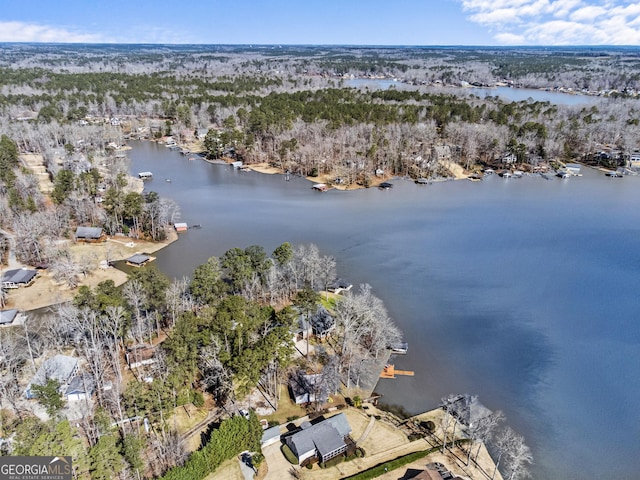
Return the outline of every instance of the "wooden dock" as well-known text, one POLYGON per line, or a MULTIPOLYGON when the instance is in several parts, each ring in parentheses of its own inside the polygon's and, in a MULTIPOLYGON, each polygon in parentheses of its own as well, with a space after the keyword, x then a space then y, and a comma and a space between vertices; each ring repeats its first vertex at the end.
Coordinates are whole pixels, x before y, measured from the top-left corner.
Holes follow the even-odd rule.
POLYGON ((393 364, 387 364, 383 369, 380 375, 380 378, 394 379, 397 375, 414 376, 414 371, 396 370, 393 364))

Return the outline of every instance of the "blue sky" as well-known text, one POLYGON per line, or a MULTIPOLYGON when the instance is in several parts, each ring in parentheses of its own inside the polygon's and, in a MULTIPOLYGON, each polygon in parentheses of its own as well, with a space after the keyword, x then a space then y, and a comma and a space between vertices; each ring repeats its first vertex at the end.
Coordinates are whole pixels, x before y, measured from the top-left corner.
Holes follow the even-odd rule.
POLYGON ((187 1, 109 0, 0 0, 0 42, 175 43, 228 44, 346 44, 369 45, 640 45, 640 2, 625 0, 244 0, 191 0, 187 1))

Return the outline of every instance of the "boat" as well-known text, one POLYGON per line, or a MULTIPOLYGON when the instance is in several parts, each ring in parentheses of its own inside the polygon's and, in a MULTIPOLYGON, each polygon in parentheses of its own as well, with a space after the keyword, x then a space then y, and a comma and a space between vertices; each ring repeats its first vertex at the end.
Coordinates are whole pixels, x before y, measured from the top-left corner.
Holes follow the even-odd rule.
POLYGON ((192 225, 192 226, 188 228, 195 229, 199 229, 203 227, 199 224, 194 224, 196 225, 192 225))
POLYGON ((491 175, 495 173, 496 172, 492 169, 490 168, 486 168, 488 169, 485 169, 483 173, 486 175, 491 175))
POLYGON ((570 177, 571 176, 568 172, 564 171, 560 171, 555 175, 562 179, 566 179, 570 177))
POLYGON ((399 343, 391 346, 390 347, 391 352, 395 354, 406 354, 408 350, 408 343, 399 343))
POLYGON ((510 178, 514 175, 509 171, 505 171, 501 173, 501 176, 504 178, 510 178))
POLYGON ((384 182, 380 184, 379 187, 381 189, 387 190, 393 187, 393 184, 392 184, 388 182, 384 182))
POLYGON ((616 171, 610 171, 605 174, 605 175, 612 178, 622 178, 623 174, 616 171))
POLYGON ((319 184, 314 184, 312 187, 312 189, 319 191, 324 192, 328 190, 328 186, 327 185, 322 183, 317 183, 319 184))
POLYGON ((168 178, 164 180, 168 183, 171 183, 171 179, 169 178, 168 178))
POLYGON ((146 171, 144 172, 139 172, 138 174, 139 178, 143 180, 147 179, 151 179, 153 176, 152 172, 146 171))
POLYGON ((423 184, 428 184, 430 183, 429 179, 423 177, 416 179, 415 183, 425 185, 423 184))

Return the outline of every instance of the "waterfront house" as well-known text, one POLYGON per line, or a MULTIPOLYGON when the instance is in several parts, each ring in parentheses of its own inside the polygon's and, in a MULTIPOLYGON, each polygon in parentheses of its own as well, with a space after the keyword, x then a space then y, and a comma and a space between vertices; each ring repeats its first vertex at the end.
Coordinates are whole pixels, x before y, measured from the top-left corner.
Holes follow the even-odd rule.
POLYGON ((103 229, 98 227, 86 227, 80 226, 76 228, 75 238, 76 242, 80 241, 89 242, 97 242, 102 241, 106 238, 103 237, 103 229))
POLYGON ((79 370, 79 362, 77 358, 58 354, 51 358, 45 361, 37 371, 27 387, 25 394, 26 398, 35 398, 36 394, 32 390, 32 386, 37 385, 42 386, 46 385, 49 380, 55 380, 59 382, 60 386, 60 392, 64 394, 72 378, 76 376, 79 370))
POLYGON ((181 222, 179 223, 174 223, 174 227, 177 232, 183 232, 188 230, 188 226, 187 223, 181 222))
POLYGON ((144 266, 147 263, 152 260, 152 257, 142 254, 136 254, 126 259, 126 264, 131 266, 140 267, 144 266))
POLYGON ((3 272, 1 279, 2 287, 6 289, 14 289, 25 286, 28 286, 32 284, 37 275, 37 270, 24 268, 20 269, 14 269, 3 272))
POLYGON ((581 165, 576 163, 568 163, 570 164, 566 164, 566 170, 569 174, 574 175, 579 175, 581 170, 581 165))
POLYGON ((342 278, 338 278, 338 279, 328 285, 327 289, 330 292, 337 294, 341 293, 343 291, 348 291, 352 288, 352 284, 342 278))
POLYGON ((344 414, 342 413, 323 420, 313 425, 308 422, 303 422, 299 430, 285 439, 285 442, 296 456, 299 464, 304 465, 310 463, 315 459, 320 462, 325 462, 347 451, 349 445, 356 446, 349 437, 351 432, 351 428, 344 414))

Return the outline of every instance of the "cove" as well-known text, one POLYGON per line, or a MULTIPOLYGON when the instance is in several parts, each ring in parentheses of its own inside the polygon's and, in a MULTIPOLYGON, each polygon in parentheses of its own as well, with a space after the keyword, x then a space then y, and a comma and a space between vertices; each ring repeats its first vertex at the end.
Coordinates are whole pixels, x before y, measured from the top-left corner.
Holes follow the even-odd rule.
POLYGON ((504 410, 510 425, 525 437, 534 454, 533 479, 635 478, 640 470, 640 415, 640 344, 638 278, 640 267, 640 177, 610 178, 584 167, 582 177, 546 180, 538 176, 506 180, 493 175, 480 182, 456 181, 422 185, 396 178, 390 190, 366 189, 348 192, 313 192, 308 180, 240 171, 227 166, 194 161, 151 142, 131 142, 131 172, 152 171, 154 176, 144 187, 176 201, 181 207, 183 221, 203 228, 189 231, 157 255, 157 266, 170 277, 188 276, 211 255, 220 256, 230 248, 261 244, 268 253, 283 242, 317 244, 323 254, 336 256, 339 276, 356 285, 369 282, 375 295, 381 298, 409 343, 409 355, 395 359, 397 368, 415 371, 415 376, 380 381, 376 390, 384 395, 385 403, 402 405, 413 414, 434 408, 447 393, 473 393, 489 408, 504 410))

